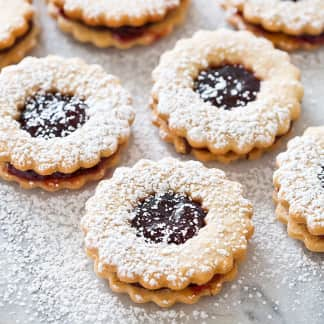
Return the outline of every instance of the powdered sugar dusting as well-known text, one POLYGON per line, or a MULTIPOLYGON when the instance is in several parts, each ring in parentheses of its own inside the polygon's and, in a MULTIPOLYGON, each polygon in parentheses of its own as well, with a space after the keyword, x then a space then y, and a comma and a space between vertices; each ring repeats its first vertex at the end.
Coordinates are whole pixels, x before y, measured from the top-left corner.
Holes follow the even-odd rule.
MULTIPOLYGON (((214 163, 209 165, 224 169, 231 180, 240 181, 245 189, 245 196, 253 202, 255 214, 253 221, 256 229, 248 248, 248 259, 239 266, 239 276, 233 283, 225 285, 220 295, 201 300, 198 304, 190 306, 178 305, 169 310, 162 310, 152 305, 136 305, 126 296, 112 293, 105 282, 98 279, 93 272, 93 262, 86 257, 83 248, 83 236, 79 228, 79 220, 84 213, 83 205, 94 192, 94 185, 79 192, 64 192, 53 194, 44 194, 39 191, 26 192, 13 185, 0 181, 0 323, 38 324, 43 323, 67 324, 168 323, 206 323, 239 324, 262 323, 266 324, 291 323, 302 324, 307 323, 322 324, 324 319, 323 306, 324 302, 323 289, 324 259, 322 255, 308 252, 301 243, 289 238, 285 227, 275 220, 272 198, 272 174, 276 168, 274 163, 276 154, 286 149, 284 142, 273 154, 266 154, 260 161, 243 161, 227 166, 214 163)), ((71 56, 80 56, 88 62, 101 63, 109 73, 120 76, 123 84, 133 95, 137 116, 129 147, 124 153, 123 165, 131 166, 141 158, 153 158, 157 160, 167 156, 182 157, 174 153, 174 149, 160 140, 156 129, 151 126, 147 104, 151 87, 151 71, 155 67, 162 52, 172 48, 178 38, 191 36, 198 28, 213 29, 223 24, 223 12, 217 9, 216 0, 195 0, 186 25, 171 36, 149 48, 138 48, 125 52, 101 50, 77 44, 57 31, 57 26, 46 15, 44 1, 36 0, 44 30, 42 44, 34 54, 45 55, 51 52, 71 56)), ((301 135, 307 126, 324 124, 322 109, 324 52, 320 50, 312 53, 299 52, 293 55, 293 62, 303 69, 304 83, 306 91, 303 107, 303 118, 294 125, 292 136, 301 135)))

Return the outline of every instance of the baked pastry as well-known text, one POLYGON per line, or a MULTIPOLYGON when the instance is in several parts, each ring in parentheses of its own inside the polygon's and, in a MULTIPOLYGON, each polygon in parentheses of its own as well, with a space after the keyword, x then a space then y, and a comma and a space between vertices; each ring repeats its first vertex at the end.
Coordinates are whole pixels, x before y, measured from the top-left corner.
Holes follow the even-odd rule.
POLYGON ((272 148, 277 141, 290 130, 292 122, 300 116, 300 105, 303 94, 299 70, 291 64, 288 54, 274 49, 269 41, 259 38, 248 32, 238 32, 221 29, 216 31, 199 31, 192 38, 179 41, 173 49, 162 56, 159 64, 153 73, 154 86, 152 92, 151 106, 154 116, 154 122, 160 129, 160 134, 163 140, 173 143, 177 152, 185 154, 192 152, 198 159, 203 161, 216 160, 227 163, 240 158, 256 159, 264 152, 272 148))
POLYGON ((269 0, 265 1, 255 0, 222 0, 222 5, 228 12, 228 22, 238 29, 252 31, 255 35, 264 37, 273 42, 276 47, 289 51, 300 49, 310 50, 318 47, 324 44, 324 2, 321 0, 290 0, 286 1, 278 0, 269 0))
POLYGON ((34 18, 34 10, 30 0, 0 0, 0 19, 1 23, 0 28, 0 69, 6 66, 20 61, 37 43, 37 37, 39 30, 34 18))
POLYGON ((70 34, 79 41, 84 42, 89 42, 98 47, 108 47, 113 46, 122 49, 127 49, 136 45, 148 45, 169 34, 175 27, 183 22, 189 5, 189 0, 98 0, 94 1, 78 0, 50 0, 48 5, 50 14, 56 19, 61 30, 70 34))
POLYGON ((306 130, 303 136, 295 138, 289 142, 287 151, 279 155, 277 159, 278 170, 274 173, 274 198, 277 204, 276 213, 277 218, 282 222, 288 225, 288 235, 296 239, 303 241, 305 245, 309 250, 317 252, 324 252, 324 127, 313 127, 306 130))
POLYGON ((78 189, 90 180, 97 180, 103 177, 106 170, 114 166, 117 161, 121 146, 127 142, 130 132, 130 126, 134 117, 134 113, 129 95, 121 86, 117 78, 107 74, 99 65, 86 65, 81 59, 66 59, 54 56, 43 58, 27 58, 17 65, 4 68, 0 75, 0 176, 6 180, 18 182, 22 187, 27 189, 39 187, 49 191, 54 191, 65 188, 78 189))
POLYGON ((101 277, 109 280, 112 291, 128 293, 134 302, 143 303, 151 301, 162 307, 168 307, 177 302, 191 304, 197 302, 200 297, 206 295, 213 295, 219 292, 223 283, 235 279, 237 264, 246 256, 247 242, 254 230, 251 222, 252 208, 251 203, 242 197, 242 189, 240 184, 227 180, 223 172, 216 169, 208 169, 198 162, 181 162, 174 159, 166 159, 156 162, 141 159, 133 168, 118 168, 112 178, 99 184, 95 194, 86 204, 86 213, 81 223, 85 236, 85 246, 87 254, 95 260, 95 272, 101 277))

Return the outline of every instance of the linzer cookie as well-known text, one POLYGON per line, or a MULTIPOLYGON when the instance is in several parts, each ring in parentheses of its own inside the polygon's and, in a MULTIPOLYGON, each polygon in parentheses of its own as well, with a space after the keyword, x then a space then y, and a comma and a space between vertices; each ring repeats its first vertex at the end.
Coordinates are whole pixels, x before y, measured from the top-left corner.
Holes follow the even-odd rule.
POLYGON ((138 45, 148 45, 169 34, 175 27, 183 22, 189 5, 189 0, 108 0, 95 0, 91 1, 81 0, 48 0, 49 13, 57 20, 59 26, 63 31, 73 35, 78 41, 91 43, 98 47, 108 47, 113 46, 122 49, 126 49, 138 45))
POLYGON ((221 290, 223 283, 235 279, 238 263, 243 260, 246 253, 248 240, 253 232, 253 226, 251 221, 252 209, 251 203, 242 197, 242 189, 240 184, 227 180, 223 172, 216 169, 208 169, 198 162, 181 162, 174 159, 165 159, 157 162, 142 159, 133 168, 118 168, 110 180, 103 181, 99 184, 95 194, 86 204, 86 213, 81 223, 85 236, 85 246, 87 254, 95 260, 95 272, 101 277, 107 279, 113 291, 127 293, 135 303, 153 302, 162 307, 168 307, 178 302, 193 304, 203 296, 216 294, 221 290))
POLYGON ((20 61, 36 44, 39 31, 34 18, 34 10, 30 0, 0 0, 0 22, 1 20, 0 29, 0 69, 6 66, 20 61))
POLYGON ((192 38, 179 41, 174 49, 163 55, 158 66, 153 73, 154 86, 152 92, 151 106, 154 116, 154 122, 160 129, 160 134, 163 140, 173 143, 177 152, 184 154, 192 152, 198 159, 205 161, 216 160, 226 163, 242 158, 256 159, 264 152, 274 147, 278 140, 290 130, 292 122, 300 116, 300 105, 303 94, 299 70, 291 64, 287 54, 274 48, 269 41, 259 38, 248 32, 238 32, 221 29, 216 31, 199 31, 192 38))
POLYGON ((275 46, 288 51, 300 49, 305 49, 309 50, 324 45, 324 1, 320 0, 285 0, 269 0, 265 1, 255 0, 222 0, 222 5, 228 12, 228 22, 238 29, 250 31, 256 35, 264 37, 273 42, 275 46))
POLYGON ((0 176, 5 180, 18 182, 22 187, 27 189, 39 187, 49 191, 54 191, 65 188, 77 189, 83 186, 86 182, 102 178, 107 170, 113 167, 117 162, 121 147, 127 142, 130 132, 130 126, 134 117, 130 96, 121 86, 117 78, 107 74, 99 65, 87 65, 79 59, 65 59, 53 56, 43 58, 27 58, 17 65, 4 68, 0 75, 0 176))
POLYGON ((282 222, 288 225, 288 235, 296 239, 303 241, 305 245, 309 250, 317 252, 324 252, 324 127, 315 127, 313 128, 308 128, 302 137, 297 137, 289 142, 287 151, 279 155, 277 159, 277 164, 279 168, 274 175, 274 185, 275 187, 274 198, 277 204, 276 214, 278 219, 282 222))

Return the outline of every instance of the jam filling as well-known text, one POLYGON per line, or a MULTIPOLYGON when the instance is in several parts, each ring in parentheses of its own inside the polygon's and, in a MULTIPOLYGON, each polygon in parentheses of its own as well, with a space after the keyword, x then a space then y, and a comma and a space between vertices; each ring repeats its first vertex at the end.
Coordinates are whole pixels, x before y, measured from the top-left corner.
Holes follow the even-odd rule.
POLYGON ((134 210, 135 217, 131 221, 131 226, 137 230, 137 237, 145 237, 145 241, 156 243, 165 242, 169 244, 173 243, 178 245, 184 243, 189 239, 198 234, 199 230, 206 225, 205 220, 207 213, 202 207, 200 203, 194 201, 186 195, 181 193, 167 192, 167 193, 152 195, 140 202, 134 210))
POLYGON ((12 164, 8 163, 7 166, 7 172, 12 175, 17 177, 28 181, 41 182, 56 182, 64 180, 69 180, 81 176, 89 174, 95 173, 100 170, 104 163, 105 163, 106 159, 102 159, 98 164, 91 168, 81 168, 74 172, 65 174, 65 173, 58 172, 48 175, 41 175, 32 170, 24 171, 19 170, 15 168, 12 164))
POLYGON ((318 175, 318 179, 320 180, 322 188, 324 189, 324 166, 320 167, 322 168, 320 173, 318 175))
POLYGON ((194 91, 198 93, 204 102, 208 102, 215 106, 226 110, 230 110, 234 108, 247 106, 246 105, 250 102, 255 100, 260 88, 260 80, 251 72, 241 65, 233 65, 227 64, 217 67, 211 67, 206 70, 201 71, 194 83, 194 91))
POLYGON ((27 99, 21 113, 19 120, 22 129, 28 132, 33 137, 38 137, 46 139, 49 139, 57 137, 66 137, 78 129, 87 121, 88 117, 86 114, 88 107, 84 101, 74 96, 66 95, 59 93, 37 93, 36 95, 27 99))

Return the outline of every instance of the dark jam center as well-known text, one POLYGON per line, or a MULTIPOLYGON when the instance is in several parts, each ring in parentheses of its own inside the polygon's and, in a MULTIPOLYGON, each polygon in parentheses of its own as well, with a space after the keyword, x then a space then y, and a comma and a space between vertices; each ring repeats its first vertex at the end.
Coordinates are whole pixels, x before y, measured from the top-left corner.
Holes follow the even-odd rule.
POLYGON ((322 188, 324 189, 324 166, 320 167, 323 169, 321 171, 318 175, 318 179, 320 180, 322 188))
POLYGON ((241 65, 225 65, 215 68, 209 68, 200 72, 194 84, 194 89, 200 96, 203 101, 208 102, 217 107, 228 110, 238 107, 246 106, 250 102, 255 100, 260 88, 260 80, 255 77, 254 74, 247 70, 241 65))
POLYGON ((89 108, 83 100, 74 96, 66 95, 59 93, 47 93, 43 94, 39 93, 34 96, 27 99, 23 108, 19 121, 22 129, 28 132, 33 137, 40 137, 45 139, 49 139, 57 137, 66 137, 82 126, 88 119, 86 111, 89 108))
POLYGON ((178 193, 168 192, 163 194, 150 196, 138 205, 134 210, 135 216, 131 222, 131 226, 137 229, 137 236, 145 238, 147 242, 155 242, 153 243, 166 242, 169 244, 174 243, 178 245, 184 243, 198 233, 199 229, 205 226, 205 221, 206 213, 202 208, 200 203, 193 201, 185 195, 178 193))

